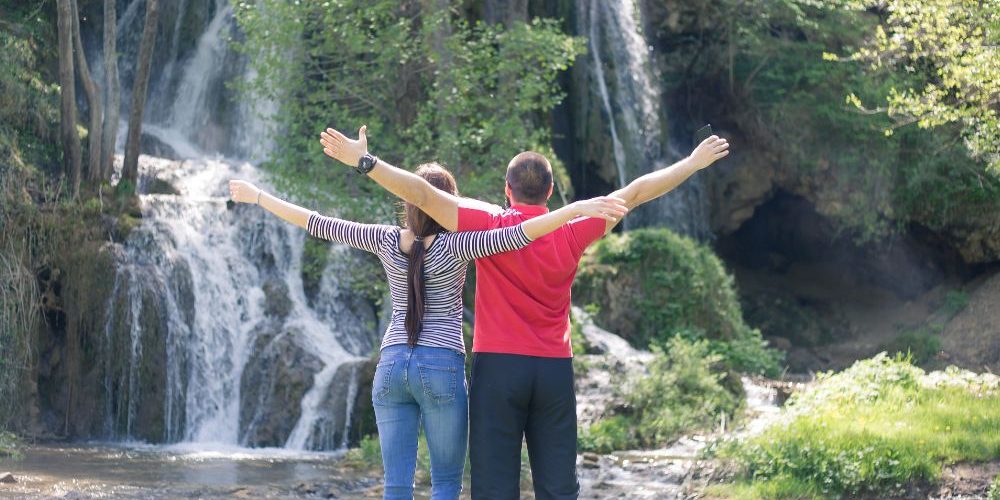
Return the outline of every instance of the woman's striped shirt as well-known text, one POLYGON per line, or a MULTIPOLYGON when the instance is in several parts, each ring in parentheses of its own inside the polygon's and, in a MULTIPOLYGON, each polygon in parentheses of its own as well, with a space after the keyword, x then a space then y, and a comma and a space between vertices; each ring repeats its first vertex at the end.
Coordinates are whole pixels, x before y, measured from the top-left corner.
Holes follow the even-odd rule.
MULTIPOLYGON (((531 241, 524 232, 523 224, 492 230, 450 233, 446 232, 438 234, 427 248, 424 259, 425 295, 425 310, 422 329, 416 345, 452 349, 464 353, 462 322, 463 305, 462 294, 468 264, 471 260, 526 247, 531 241)), ((400 248, 401 227, 387 225, 361 224, 311 213, 307 225, 308 232, 315 237, 344 244, 376 254, 381 261, 389 282, 392 302, 392 316, 382 341, 380 350, 388 346, 407 343, 405 324, 407 305, 407 281, 408 257, 400 248)))

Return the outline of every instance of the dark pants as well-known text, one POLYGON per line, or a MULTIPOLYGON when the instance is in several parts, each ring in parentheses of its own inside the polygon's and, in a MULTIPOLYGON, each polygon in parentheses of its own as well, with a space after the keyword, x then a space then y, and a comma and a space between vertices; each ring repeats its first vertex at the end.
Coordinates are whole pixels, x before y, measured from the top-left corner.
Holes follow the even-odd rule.
POLYGON ((577 441, 576 408, 572 358, 547 358, 508 354, 476 353, 473 359, 469 401, 470 411, 470 455, 472 471, 471 494, 474 500, 515 499, 520 497, 519 490, 522 438, 527 444, 536 498, 540 500, 551 499, 577 499, 579 490, 575 467, 577 441))

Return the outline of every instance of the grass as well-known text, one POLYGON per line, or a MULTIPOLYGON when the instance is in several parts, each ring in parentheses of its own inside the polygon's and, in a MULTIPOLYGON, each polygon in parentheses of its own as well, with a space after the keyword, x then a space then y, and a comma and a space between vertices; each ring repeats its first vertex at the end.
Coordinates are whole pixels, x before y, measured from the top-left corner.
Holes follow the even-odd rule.
POLYGON ((713 487, 709 494, 732 498, 808 498, 900 493, 912 482, 937 480, 943 464, 964 461, 985 461, 1000 458, 1000 381, 989 375, 977 375, 952 368, 942 372, 925 373, 906 358, 881 355, 859 362, 844 372, 824 375, 815 387, 793 398, 785 412, 785 420, 749 440, 721 446, 722 455, 735 459, 746 475, 736 484, 713 487))

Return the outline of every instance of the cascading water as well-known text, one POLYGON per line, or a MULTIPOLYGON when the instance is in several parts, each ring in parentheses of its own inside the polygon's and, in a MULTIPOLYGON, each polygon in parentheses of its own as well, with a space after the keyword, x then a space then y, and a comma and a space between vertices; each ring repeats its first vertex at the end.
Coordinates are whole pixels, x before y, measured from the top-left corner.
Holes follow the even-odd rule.
MULTIPOLYGON (((241 103, 222 108, 211 104, 217 100, 235 101, 225 85, 230 78, 244 77, 253 70, 226 45, 236 23, 226 0, 216 0, 211 16, 191 53, 182 56, 178 49, 179 21, 174 20, 162 49, 170 60, 163 70, 154 72, 149 102, 170 113, 154 113, 143 129, 185 160, 175 161, 141 157, 140 189, 156 179, 170 185, 175 194, 141 194, 142 224, 131 233, 119 262, 113 295, 109 300, 107 314, 105 380, 107 429, 109 438, 178 442, 282 446, 294 449, 333 449, 345 446, 358 387, 358 368, 373 348, 374 311, 343 298, 350 295, 338 282, 335 268, 357 257, 343 248, 332 248, 330 263, 310 306, 302 279, 302 260, 305 232, 253 207, 227 205, 228 179, 244 179, 267 187, 267 179, 251 164, 223 159, 220 152, 243 158, 261 153, 262 137, 247 137, 247 131, 266 131, 259 109, 273 109, 274 103, 241 103), (225 123, 241 123, 240 131, 227 129, 225 123), (217 116, 220 109, 233 116, 217 116)), ((140 0, 133 0, 118 23, 136 23, 140 0)), ((197 2, 181 2, 177 16, 183 16, 185 8, 205 8, 197 2)))
MULTIPOLYGON (((663 167, 680 156, 668 147, 664 138, 660 78, 650 54, 651 48, 643 35, 642 14, 637 0, 577 0, 578 31, 588 37, 592 86, 608 123, 619 187, 638 176, 663 167)), ((628 227, 661 225, 700 239, 709 238, 707 201, 701 181, 696 176, 670 194, 642 207, 626 220, 628 227)))

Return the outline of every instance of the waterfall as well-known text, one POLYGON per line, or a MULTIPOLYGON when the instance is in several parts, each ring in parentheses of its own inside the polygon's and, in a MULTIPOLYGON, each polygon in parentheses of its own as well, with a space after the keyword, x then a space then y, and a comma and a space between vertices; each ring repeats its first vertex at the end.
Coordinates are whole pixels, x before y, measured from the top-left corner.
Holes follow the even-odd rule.
MULTIPOLYGON (((651 48, 643 33, 642 14, 638 0, 577 0, 578 30, 589 38, 591 91, 600 102, 611 138, 613 156, 618 176, 618 185, 623 186, 640 175, 665 167, 680 157, 667 142, 664 132, 665 117, 661 108, 662 80, 658 73, 656 63, 651 56, 651 48)), ((666 226, 676 231, 701 239, 709 238, 707 201, 701 179, 695 176, 673 192, 638 209, 627 219, 629 228, 648 225, 666 226)))
MULTIPOLYGON (((302 258, 306 232, 252 206, 228 205, 228 179, 246 179, 268 189, 268 179, 252 164, 232 159, 267 155, 267 114, 275 109, 275 102, 258 102, 234 96, 225 83, 252 75, 253 68, 226 44, 235 27, 232 8, 225 0, 216 0, 209 20, 188 54, 179 49, 180 25, 186 9, 206 6, 182 0, 158 51, 167 64, 154 70, 149 103, 165 112, 151 113, 143 131, 183 160, 175 161, 144 156, 140 160, 140 187, 153 185, 153 180, 170 185, 176 194, 141 194, 142 223, 130 233, 118 262, 113 294, 108 301, 103 346, 106 431, 111 439, 278 446, 295 449, 332 449, 345 446, 358 389, 358 367, 373 349, 374 312, 344 298, 351 295, 336 277, 357 255, 342 248, 333 248, 325 274, 311 306, 302 281, 302 258), (304 382, 299 394, 289 387, 288 378, 304 382), (262 422, 260 415, 270 416, 274 421, 262 422)), ((141 22, 137 13, 142 0, 132 0, 118 23, 125 28, 141 22)), ((124 37, 122 53, 134 52, 132 37, 124 37)))

